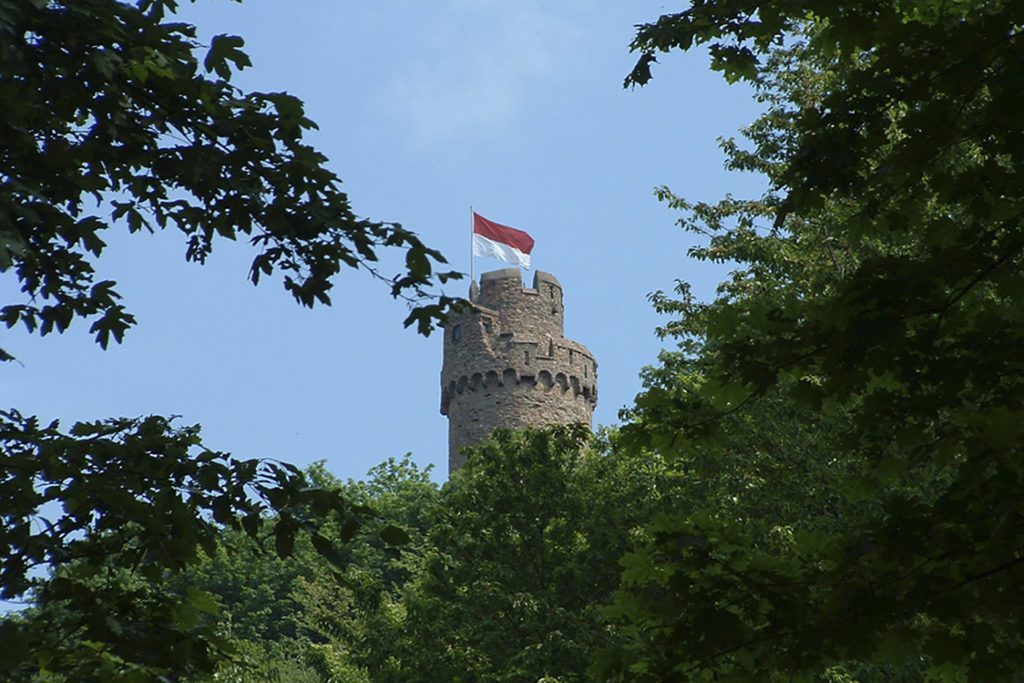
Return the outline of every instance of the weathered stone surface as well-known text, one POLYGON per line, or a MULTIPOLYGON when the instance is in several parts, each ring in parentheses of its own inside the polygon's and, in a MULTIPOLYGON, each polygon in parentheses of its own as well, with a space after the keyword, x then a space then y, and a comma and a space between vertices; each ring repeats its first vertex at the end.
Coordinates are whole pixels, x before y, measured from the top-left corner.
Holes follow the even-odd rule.
POLYGON ((485 440, 496 427, 514 428, 582 422, 590 426, 597 399, 597 363, 586 347, 563 336, 563 289, 557 279, 549 273, 535 272, 532 288, 524 288, 518 267, 483 273, 479 286, 472 282, 470 293, 473 307, 450 319, 444 330, 444 362, 441 374, 441 413, 449 417, 449 473, 465 463, 460 451, 463 446, 485 440))

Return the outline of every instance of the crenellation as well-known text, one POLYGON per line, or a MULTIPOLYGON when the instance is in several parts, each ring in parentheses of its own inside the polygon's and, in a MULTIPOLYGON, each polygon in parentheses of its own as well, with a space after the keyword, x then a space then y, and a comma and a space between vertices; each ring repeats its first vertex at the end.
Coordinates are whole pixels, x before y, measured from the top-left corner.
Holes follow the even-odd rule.
POLYGON ((482 441, 497 427, 522 428, 529 426, 583 422, 590 425, 597 398, 597 363, 584 345, 563 337, 563 291, 556 277, 548 273, 535 272, 532 287, 524 287, 517 267, 482 274, 479 284, 471 282, 470 295, 473 306, 450 319, 445 327, 442 379, 441 413, 449 417, 449 469, 454 472, 464 462, 460 453, 462 446, 482 441))

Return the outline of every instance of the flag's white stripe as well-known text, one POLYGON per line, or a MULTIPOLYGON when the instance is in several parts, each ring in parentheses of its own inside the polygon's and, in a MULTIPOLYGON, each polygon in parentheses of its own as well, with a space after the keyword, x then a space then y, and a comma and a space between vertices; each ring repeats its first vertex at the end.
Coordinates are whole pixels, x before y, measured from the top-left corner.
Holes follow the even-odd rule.
POLYGON ((496 241, 479 234, 473 234, 473 256, 489 257, 529 269, 531 261, 530 255, 510 245, 496 241))

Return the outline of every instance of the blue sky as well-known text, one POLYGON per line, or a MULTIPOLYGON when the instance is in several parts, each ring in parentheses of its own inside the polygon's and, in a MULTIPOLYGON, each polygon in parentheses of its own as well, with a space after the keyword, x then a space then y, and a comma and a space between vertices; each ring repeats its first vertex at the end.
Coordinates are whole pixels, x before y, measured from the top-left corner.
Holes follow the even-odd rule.
MULTIPOLYGON (((287 91, 306 101, 307 113, 321 128, 311 138, 341 177, 359 216, 400 222, 446 255, 454 269, 469 271, 469 206, 493 220, 528 231, 536 240, 534 267, 556 274, 565 289, 567 336, 588 345, 600 364, 600 399, 594 424, 613 424, 640 389, 639 370, 655 361, 662 343, 652 333, 659 321, 645 297, 682 277, 707 297, 727 271, 687 259, 692 238, 673 225, 677 217, 654 198, 653 188, 664 183, 686 198, 706 200, 760 192, 760 179, 726 172, 715 138, 733 135, 759 111, 748 88, 723 82, 700 52, 663 58, 649 87, 624 91, 621 81, 634 64, 627 47, 635 24, 679 8, 653 2, 534 1, 438 0, 430 3, 384 0, 372 3, 203 0, 182 10, 206 40, 217 32, 242 35, 254 65, 236 78, 244 90, 287 91)), ((180 415, 180 424, 202 423, 207 446, 245 457, 274 457, 303 465, 322 458, 340 478, 360 478, 377 462, 411 451, 417 463, 436 464, 435 479, 446 477, 447 424, 439 412, 440 335, 424 338, 400 326, 406 309, 367 275, 349 271, 338 278, 332 308, 301 309, 274 280, 254 288, 245 280, 252 251, 244 244, 219 244, 206 266, 184 263, 184 240, 174 232, 130 238, 120 230, 98 265, 99 276, 114 279, 139 322, 121 345, 101 352, 80 320, 64 335, 41 338, 16 331, 5 335, 4 347, 20 359, 0 369, 0 398, 27 413, 65 421, 157 413, 180 415)), ((0 281, 2 301, 17 301, 17 284, 8 273, 0 281)), ((504 265, 477 259, 477 274, 504 265)), ((468 281, 450 286, 449 293, 465 295, 468 281)))

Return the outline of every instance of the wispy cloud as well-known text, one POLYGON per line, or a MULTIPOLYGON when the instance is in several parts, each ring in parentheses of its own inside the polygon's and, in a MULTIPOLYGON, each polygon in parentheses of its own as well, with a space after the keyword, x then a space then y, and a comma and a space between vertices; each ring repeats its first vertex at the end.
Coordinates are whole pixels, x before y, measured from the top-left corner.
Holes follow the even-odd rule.
POLYGON ((508 126, 531 105, 531 99, 541 99, 543 90, 561 77, 576 47, 578 33, 569 22, 536 2, 511 3, 486 0, 453 0, 433 3, 434 10, 426 17, 417 47, 418 58, 397 68, 384 89, 388 110, 394 122, 406 129, 413 144, 423 146, 450 141, 455 136, 461 137, 508 126))

